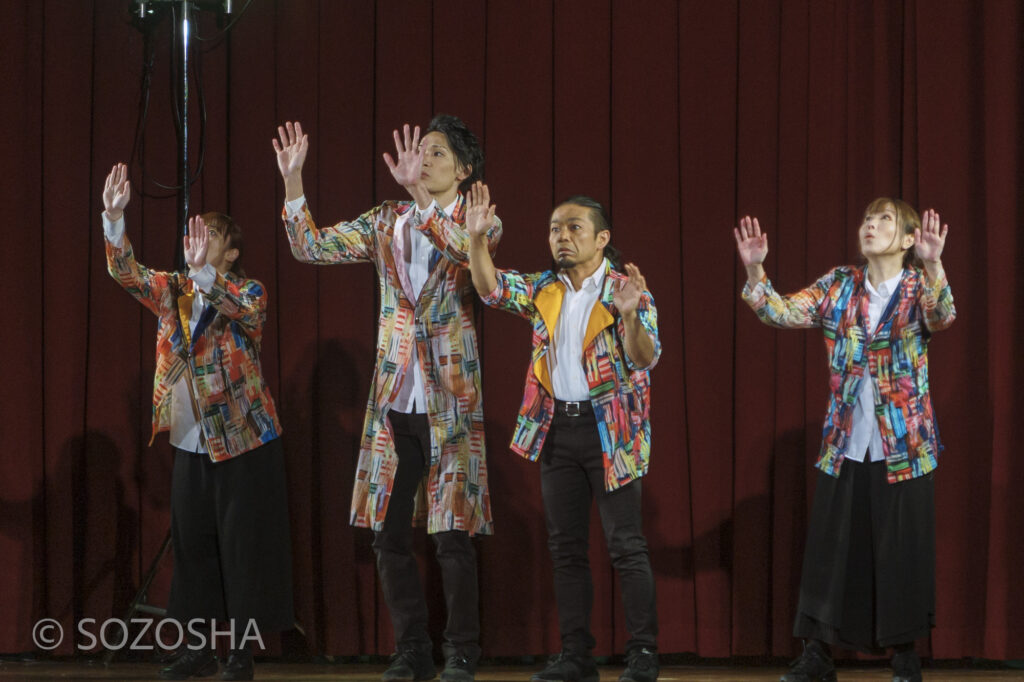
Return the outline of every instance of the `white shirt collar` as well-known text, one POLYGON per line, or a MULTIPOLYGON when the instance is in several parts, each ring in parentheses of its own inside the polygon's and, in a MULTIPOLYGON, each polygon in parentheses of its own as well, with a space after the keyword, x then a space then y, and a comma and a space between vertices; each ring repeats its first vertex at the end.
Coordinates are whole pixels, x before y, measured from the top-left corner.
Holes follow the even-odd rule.
POLYGON ((456 206, 458 202, 458 194, 456 194, 456 198, 446 207, 443 210, 444 214, 450 217, 452 216, 456 206))
MULTIPOLYGON (((608 263, 607 258, 604 258, 594 272, 592 273, 583 280, 580 290, 588 290, 593 291, 595 288, 599 290, 603 282, 608 263)), ((565 274, 564 270, 558 272, 559 279, 566 284, 568 291, 572 293, 576 292, 569 277, 565 274)))
MULTIPOLYGON (((411 209, 400 216, 400 222, 396 224, 396 229, 402 227, 406 221, 412 220, 412 224, 421 224, 427 222, 432 214, 436 211, 442 211, 449 219, 452 215, 458 202, 458 193, 456 197, 448 206, 441 209, 436 199, 432 199, 431 203, 426 209, 420 210, 416 203, 412 202, 411 209)), ((413 234, 419 230, 412 230, 413 234)))
POLYGON ((446 216, 451 217, 458 202, 458 193, 455 198, 448 206, 441 209, 436 199, 432 199, 431 205, 421 211, 414 201, 412 205, 413 210, 405 215, 418 214, 421 220, 425 220, 436 210, 441 210, 446 216))
POLYGON ((895 290, 899 283, 903 275, 903 269, 897 275, 881 283, 876 291, 865 273, 865 284, 869 294, 883 298, 888 299, 895 290))

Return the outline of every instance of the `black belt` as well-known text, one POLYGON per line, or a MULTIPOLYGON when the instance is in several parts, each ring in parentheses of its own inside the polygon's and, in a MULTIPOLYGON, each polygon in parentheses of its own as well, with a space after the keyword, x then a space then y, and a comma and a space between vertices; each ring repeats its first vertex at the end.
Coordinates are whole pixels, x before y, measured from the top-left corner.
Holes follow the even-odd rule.
POLYGON ((587 400, 581 401, 562 401, 555 398, 555 414, 563 416, 574 417, 593 414, 593 407, 591 401, 587 400))

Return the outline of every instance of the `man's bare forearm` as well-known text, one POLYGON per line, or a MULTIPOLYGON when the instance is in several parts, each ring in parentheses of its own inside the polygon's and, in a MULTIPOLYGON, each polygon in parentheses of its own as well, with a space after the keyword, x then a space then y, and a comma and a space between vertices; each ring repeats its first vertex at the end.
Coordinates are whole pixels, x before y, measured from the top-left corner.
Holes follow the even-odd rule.
POLYGON ((470 236, 470 266, 473 283, 478 294, 482 297, 491 293, 497 286, 497 276, 493 261, 488 250, 488 242, 486 234, 478 236, 470 236))

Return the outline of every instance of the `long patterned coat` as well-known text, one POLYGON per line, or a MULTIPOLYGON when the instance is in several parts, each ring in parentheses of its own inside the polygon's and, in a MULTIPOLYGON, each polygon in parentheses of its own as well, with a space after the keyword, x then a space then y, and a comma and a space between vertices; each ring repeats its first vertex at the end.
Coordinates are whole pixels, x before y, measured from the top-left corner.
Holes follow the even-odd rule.
MULTIPOLYGON (((654 357, 649 367, 639 369, 625 352, 622 340, 625 335, 624 323, 614 304, 614 291, 629 278, 609 267, 607 261, 602 291, 591 312, 584 337, 582 359, 604 455, 605 489, 609 492, 645 475, 649 467, 651 438, 650 421, 650 371, 660 358, 661 346, 658 336, 656 307, 649 291, 643 291, 637 311, 639 319, 654 343, 654 357)), ((533 462, 539 457, 553 417, 554 393, 548 367, 548 355, 552 335, 557 325, 566 288, 553 270, 526 275, 510 270, 496 270, 498 285, 484 300, 487 305, 514 313, 530 321, 533 326, 531 362, 526 374, 524 394, 510 448, 533 462)))
POLYGON ((929 391, 927 348, 931 332, 947 328, 956 319, 951 290, 945 277, 930 283, 918 268, 905 269, 897 289, 883 313, 873 335, 867 328, 869 296, 864 285, 866 267, 840 266, 828 272, 809 287, 787 297, 776 293, 767 277, 751 289, 747 283, 741 295, 764 323, 781 328, 823 328, 830 370, 829 395, 820 453, 815 467, 838 478, 851 435, 854 410, 864 377, 871 375, 876 416, 886 460, 888 482, 893 483, 925 475, 936 468, 941 445, 929 391))
MULTIPOLYGON (((378 326, 377 360, 363 428, 350 516, 352 525, 381 530, 386 515, 398 461, 387 415, 408 371, 412 347, 415 343, 424 381, 431 440, 429 469, 417 494, 414 524, 426 524, 428 533, 456 530, 485 534, 493 532, 487 480, 479 358, 473 310, 474 292, 468 276, 468 233, 464 230, 465 200, 461 193, 451 217, 436 209, 423 224, 409 226, 422 232, 435 248, 430 260, 430 273, 417 301, 409 301, 398 278, 393 249, 394 226, 399 217, 412 209, 413 203, 388 201, 352 221, 318 229, 306 205, 291 219, 284 210, 283 217, 293 255, 302 262, 321 264, 373 262, 379 277, 381 307, 378 326)), ((491 251, 495 249, 502 230, 498 222, 488 235, 491 251)))
POLYGON ((266 291, 259 281, 218 274, 211 290, 203 296, 209 304, 190 338, 189 332, 194 282, 183 273, 154 271, 136 262, 129 239, 125 235, 119 248, 106 241, 107 271, 124 289, 158 317, 153 403, 153 427, 150 445, 158 432, 170 429, 172 389, 190 366, 207 450, 212 461, 222 461, 245 453, 277 438, 282 431, 271 395, 263 377, 259 354, 267 303, 266 291))

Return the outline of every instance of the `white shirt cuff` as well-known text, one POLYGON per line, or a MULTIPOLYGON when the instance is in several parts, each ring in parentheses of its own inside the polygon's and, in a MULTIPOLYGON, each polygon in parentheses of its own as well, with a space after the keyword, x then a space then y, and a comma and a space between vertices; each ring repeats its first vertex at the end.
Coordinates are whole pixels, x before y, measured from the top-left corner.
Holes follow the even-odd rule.
POLYGON ((110 221, 104 210, 101 215, 104 233, 106 239, 113 246, 117 248, 121 248, 123 244, 123 238, 125 231, 125 225, 123 215, 115 221, 110 221))
POLYGON ((765 296, 768 282, 767 278, 763 278, 753 287, 750 286, 749 281, 745 281, 741 294, 741 298, 748 303, 755 303, 760 300, 765 296))
POLYGON ((302 195, 292 201, 286 201, 285 206, 288 218, 294 217, 301 214, 302 208, 306 201, 304 195, 302 195))
POLYGON ((189 277, 202 292, 209 293, 216 280, 217 273, 213 266, 207 263, 200 270, 190 273, 189 277))

